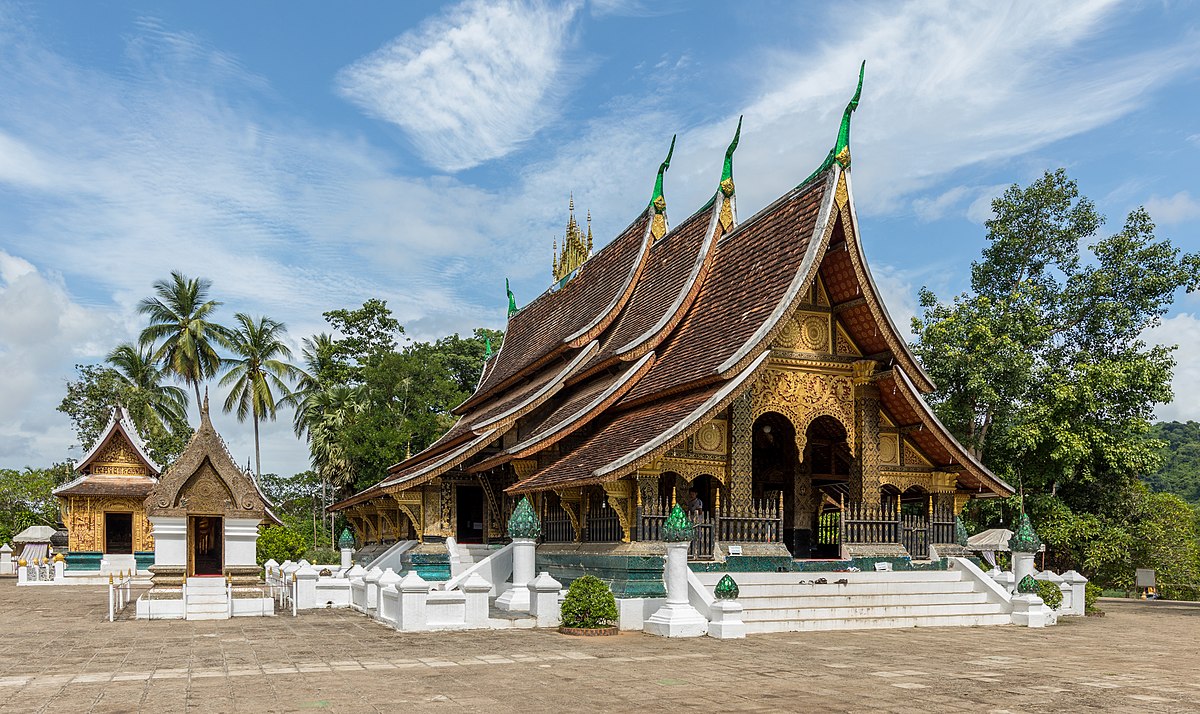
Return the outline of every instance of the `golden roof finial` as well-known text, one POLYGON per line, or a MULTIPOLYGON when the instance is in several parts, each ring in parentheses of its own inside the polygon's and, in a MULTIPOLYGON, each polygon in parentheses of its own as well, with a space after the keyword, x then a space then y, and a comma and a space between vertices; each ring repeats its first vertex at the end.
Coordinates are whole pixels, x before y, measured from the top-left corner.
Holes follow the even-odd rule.
POLYGON ((591 230, 591 222, 590 209, 587 214, 587 236, 586 240, 574 214, 575 206, 572 192, 569 199, 569 214, 563 244, 560 251, 555 240, 555 258, 552 264, 555 282, 560 282, 576 271, 591 255, 593 240, 591 230))

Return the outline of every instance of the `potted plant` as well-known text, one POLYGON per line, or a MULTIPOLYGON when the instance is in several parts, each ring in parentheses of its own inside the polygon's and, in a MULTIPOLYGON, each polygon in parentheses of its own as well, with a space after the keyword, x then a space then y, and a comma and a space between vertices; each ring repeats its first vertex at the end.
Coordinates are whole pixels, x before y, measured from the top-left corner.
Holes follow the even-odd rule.
POLYGON ((608 586, 595 576, 586 575, 572 581, 561 607, 561 624, 559 631, 566 634, 587 636, 606 635, 617 635, 619 630, 615 625, 618 618, 618 613, 614 597, 608 586))

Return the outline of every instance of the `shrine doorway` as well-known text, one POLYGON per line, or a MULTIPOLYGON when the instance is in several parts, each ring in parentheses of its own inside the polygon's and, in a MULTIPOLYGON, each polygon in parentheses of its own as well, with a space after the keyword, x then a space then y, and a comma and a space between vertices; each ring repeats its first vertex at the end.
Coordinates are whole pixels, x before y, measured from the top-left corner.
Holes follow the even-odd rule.
POLYGON ((807 557, 807 552, 798 553, 795 549, 795 507, 796 481, 800 468, 800 459, 796 442, 796 429, 788 418, 776 412, 766 412, 754 422, 752 433, 753 442, 752 463, 752 497, 756 504, 783 502, 783 541, 796 557, 807 557))
POLYGON ((480 544, 484 542, 484 495, 481 486, 461 485, 456 488, 456 538, 459 543, 480 544))
POLYGON ((200 576, 223 576, 224 561, 223 544, 224 546, 223 518, 218 516, 190 516, 188 532, 191 543, 191 575, 200 576))
POLYGON ((133 533, 132 528, 133 514, 128 512, 105 512, 104 517, 104 553, 109 554, 133 554, 133 533))
POLYGON ((822 415, 813 420, 806 429, 805 454, 802 472, 797 474, 797 489, 795 527, 792 544, 792 553, 797 557, 828 559, 840 557, 840 524, 842 505, 848 498, 848 482, 853 458, 848 441, 847 431, 842 423, 832 416, 822 415))

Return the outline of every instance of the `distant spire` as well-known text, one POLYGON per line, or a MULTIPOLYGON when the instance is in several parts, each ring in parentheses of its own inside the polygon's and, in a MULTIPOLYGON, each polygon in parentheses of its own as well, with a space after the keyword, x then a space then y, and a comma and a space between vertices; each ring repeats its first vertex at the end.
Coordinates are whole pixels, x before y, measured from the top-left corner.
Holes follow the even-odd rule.
POLYGON ((665 216, 666 201, 663 192, 663 182, 664 174, 669 168, 677 135, 673 135, 671 143, 667 157, 660 165, 650 203, 653 213, 651 232, 654 239, 658 241, 667 231, 667 226, 665 216))
POLYGON ((200 411, 201 423, 210 422, 209 407, 209 398, 208 389, 206 385, 203 399, 201 404, 200 411))
POLYGON ((567 278, 591 257, 592 247, 591 221, 590 210, 587 215, 587 236, 585 237, 575 217, 575 206, 572 193, 569 200, 569 213, 563 242, 560 250, 555 239, 555 254, 552 263, 554 281, 560 282, 567 278))
POLYGON ((742 124, 742 118, 740 115, 735 135, 726 151, 719 188, 722 198, 722 203, 719 216, 721 226, 724 231, 730 230, 735 220, 734 214, 733 197, 735 189, 733 178, 733 155, 740 140, 740 132, 742 124))
POLYGON ((518 312, 514 293, 511 290, 508 278, 506 278, 506 291, 509 303, 508 308, 508 317, 511 318, 514 314, 518 312))

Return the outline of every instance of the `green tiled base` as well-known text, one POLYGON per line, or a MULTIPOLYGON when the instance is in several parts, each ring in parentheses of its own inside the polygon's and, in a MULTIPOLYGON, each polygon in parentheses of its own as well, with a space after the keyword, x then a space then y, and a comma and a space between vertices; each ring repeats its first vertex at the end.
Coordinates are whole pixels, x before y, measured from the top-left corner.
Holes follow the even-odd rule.
POLYGON ((616 598, 650 597, 665 597, 665 587, 663 581, 663 557, 655 555, 612 555, 589 553, 546 553, 538 552, 536 558, 536 572, 546 571, 565 586, 582 575, 592 575, 607 583, 616 598))
POLYGON ((142 571, 147 570, 155 561, 155 555, 153 551, 140 551, 134 553, 135 561, 137 570, 142 571))
POLYGON ((67 570, 77 572, 96 571, 100 570, 103 553, 99 552, 77 551, 71 551, 64 554, 67 570))
POLYGON ((407 566, 416 572, 422 578, 428 581, 444 581, 449 579, 451 575, 449 553, 411 553, 406 555, 407 566))
POLYGON ((909 558, 857 558, 846 560, 795 560, 779 557, 730 556, 725 563, 711 562, 690 562, 689 567, 696 572, 828 572, 845 571, 852 567, 857 568, 862 571, 874 571, 876 563, 890 563, 893 570, 900 571, 929 570, 936 571, 948 569, 946 559, 935 561, 915 563, 909 558))

